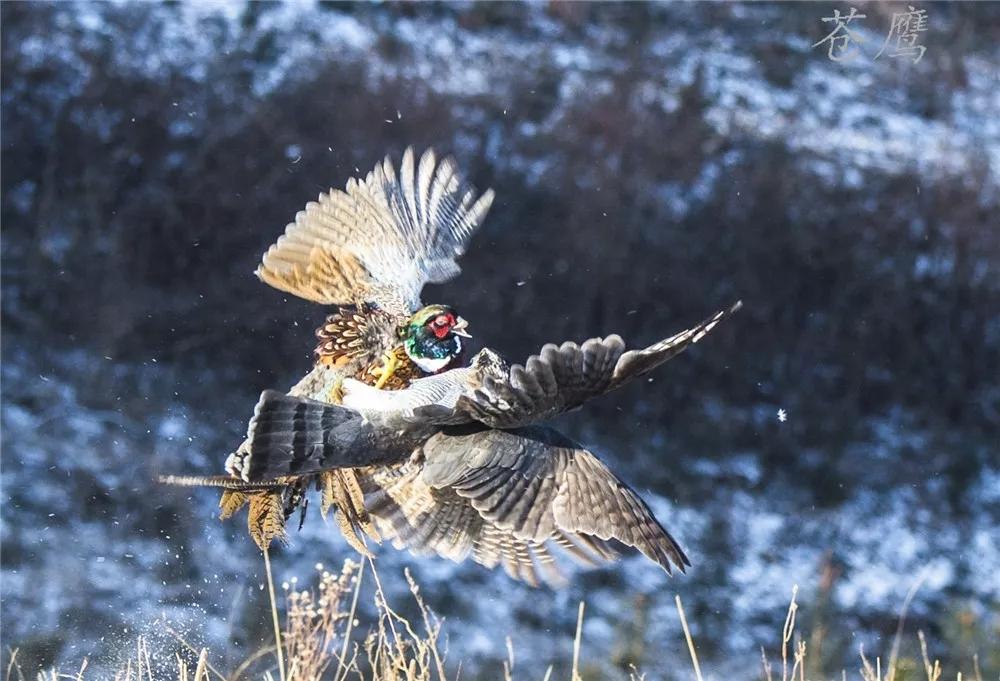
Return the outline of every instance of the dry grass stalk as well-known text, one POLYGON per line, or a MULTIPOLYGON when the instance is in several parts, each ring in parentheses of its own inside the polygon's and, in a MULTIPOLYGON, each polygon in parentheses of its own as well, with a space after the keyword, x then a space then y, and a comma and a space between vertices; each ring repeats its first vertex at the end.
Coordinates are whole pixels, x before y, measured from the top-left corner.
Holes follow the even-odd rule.
POLYGON ((680 597, 679 595, 675 595, 675 602, 680 620, 687 644, 693 667, 697 681, 703 681, 694 643, 687 622, 680 597))
POLYGON ((571 677, 572 681, 580 681, 579 668, 579 661, 583 622, 585 608, 585 604, 582 600, 579 605, 577 625, 573 649, 572 675, 571 677))
POLYGON ((805 671, 806 649, 806 642, 798 639, 795 649, 793 667, 791 673, 791 678, 794 680, 796 676, 796 671, 798 671, 799 681, 805 681, 805 671))
POLYGON ((791 598, 783 629, 781 653, 782 657, 782 681, 789 681, 787 651, 789 642, 792 640, 795 630, 795 620, 798 607, 796 600, 798 589, 798 585, 793 585, 791 598))
MULTIPOLYGON (((134 668, 131 659, 127 661, 125 669, 116 673, 115 677, 115 681, 153 681, 153 673, 151 656, 147 642, 144 636, 138 636, 136 643, 136 649, 134 661, 134 668)), ((54 670, 52 673, 52 679, 57 678, 54 670)))
POLYGON ((859 648, 859 653, 862 664, 860 671, 863 681, 880 681, 880 674, 872 666, 865 654, 863 644, 861 644, 859 648))
POLYGON ((898 658, 907 612, 912 601, 921 586, 926 579, 928 574, 927 570, 924 568, 909 590, 904 600, 898 620, 897 627, 890 653, 888 670, 887 672, 886 681, 894 681, 897 669, 898 658))
POLYGON ((249 669, 261 659, 276 652, 274 646, 264 646, 243 660, 229 676, 223 678, 235 680, 243 679, 248 669, 249 669))
MULTIPOLYGON (((439 680, 445 681, 446 677, 443 659, 439 652, 437 641, 440 634, 442 623, 424 602, 419 592, 419 588, 412 576, 408 568, 405 568, 404 573, 413 596, 421 612, 430 652, 434 661, 439 680)), ((508 636, 507 644, 510 657, 511 669, 513 669, 513 650, 508 636)))
POLYGON ((939 663, 936 659, 932 665, 929 659, 926 641, 924 634, 922 630, 918 630, 918 636, 920 644, 922 658, 925 671, 928 681, 938 681, 942 673, 940 667, 939 663))
POLYGON ((23 681, 24 678, 20 667, 17 662, 18 649, 8 649, 10 657, 5 674, 5 681, 11 681, 15 678, 14 673, 16 672, 18 681, 23 681))
MULTIPOLYGON (((227 681, 225 676, 209 663, 207 657, 207 649, 203 648, 200 651, 193 646, 178 632, 167 623, 163 624, 165 630, 169 634, 179 643, 190 652, 199 657, 204 653, 205 655, 205 664, 206 670, 211 672, 222 681, 227 681)), ((180 663, 184 661, 176 655, 180 663)))
POLYGON ((764 646, 761 646, 760 650, 761 654, 761 658, 763 673, 763 677, 764 681, 772 681, 772 668, 765 651, 764 646))
POLYGON ((511 639, 508 635, 505 640, 507 653, 507 659, 503 662, 504 681, 513 681, 512 673, 514 666, 514 653, 511 639))
MULTIPOLYGON (((338 667, 337 672, 334 677, 335 681, 341 681, 345 679, 350 668, 347 658, 351 634, 355 623, 355 617, 357 609, 364 572, 364 564, 363 562, 358 565, 358 572, 355 582, 355 586, 349 613, 348 611, 346 630, 343 636, 343 641, 341 651, 338 660, 338 667)), ((346 560, 341 574, 348 569, 348 564, 346 560)), ((355 650, 354 658, 356 659, 357 650, 355 650)))
POLYGON ((321 678, 333 661, 338 642, 342 639, 344 645, 338 658, 340 663, 333 678, 342 678, 351 664, 346 658, 350 634, 349 626, 354 612, 345 612, 342 606, 359 582, 358 564, 347 560, 340 574, 335 575, 325 570, 321 571, 319 585, 316 594, 310 590, 293 590, 288 594, 284 639, 287 663, 287 677, 289 681, 305 681, 321 678))
MULTIPOLYGON (((287 681, 318 681, 323 678, 341 681, 354 677, 366 681, 448 681, 443 657, 438 646, 442 623, 424 603, 418 585, 407 570, 406 577, 424 623, 420 632, 388 605, 377 573, 372 565, 376 591, 377 625, 351 654, 351 634, 354 629, 364 565, 347 560, 339 573, 326 572, 317 564, 320 577, 315 591, 284 586, 287 593, 281 655, 276 647, 268 646, 248 657, 232 674, 224 675, 211 666, 207 649, 196 649, 168 625, 163 625, 183 649, 173 655, 177 668, 169 675, 178 681, 208 681, 213 674, 219 681, 258 678, 275 681, 271 669, 251 673, 251 669, 272 654, 278 659, 278 675, 284 673, 287 681), (345 608, 350 593, 350 609, 345 608), (338 664, 331 674, 334 659, 338 664)), ((807 646, 796 631, 797 588, 794 588, 781 635, 783 681, 806 681, 807 646), (789 668, 789 644, 794 643, 789 668)), ((113 677, 116 681, 153 681, 155 673, 148 641, 140 636, 131 657, 113 677)), ((862 647, 860 677, 864 681, 891 681, 898 671, 893 661, 884 676, 880 658, 869 661, 862 647)), ((674 599, 691 658, 694 679, 702 679, 699 661, 680 597, 674 599)), ((572 681, 581 681, 580 662, 585 604, 580 603, 573 647, 572 681)), ((918 634, 926 681, 941 681, 942 671, 939 661, 931 662, 923 631, 918 634)), ((88 664, 85 659, 78 672, 67 674, 48 669, 34 675, 36 681, 85 680, 88 664)), ((5 681, 26 681, 16 650, 11 650, 5 681)), ((508 637, 503 679, 513 680, 514 650, 508 637)), ((761 653, 763 680, 772 681, 772 667, 762 646, 761 653)), ((629 673, 630 681, 642 681, 643 677, 633 666, 629 673)), ((977 681, 983 681, 977 657, 972 658, 977 681)), ((542 681, 551 681, 554 669, 549 665, 542 681)), ((279 611, 272 595, 272 617, 279 611)), ((900 646, 894 642, 893 649, 898 651, 900 646)))
POLYGON ((421 614, 425 628, 423 634, 418 634, 410 622, 389 606, 377 572, 372 564, 372 572, 376 587, 376 606, 379 611, 378 628, 369 634, 365 642, 367 661, 373 672, 373 679, 403 679, 407 681, 425 681, 437 677, 441 681, 445 681, 444 660, 438 646, 441 623, 420 597, 418 587, 410 575, 406 573, 410 588, 421 614))
POLYGON ((178 666, 178 673, 177 677, 179 681, 209 681, 209 673, 207 659, 207 649, 203 648, 199 654, 196 665, 193 677, 189 677, 188 665, 184 659, 179 655, 175 655, 175 659, 178 666))
MULTIPOLYGON (((269 538, 262 546, 264 560, 271 608, 272 622, 274 629, 275 641, 275 645, 278 661, 278 668, 281 681, 286 681, 286 676, 284 658, 281 637, 281 630, 276 602, 274 583, 271 567, 268 547, 270 540, 269 538)), ((251 509, 253 508, 251 501, 251 509)))

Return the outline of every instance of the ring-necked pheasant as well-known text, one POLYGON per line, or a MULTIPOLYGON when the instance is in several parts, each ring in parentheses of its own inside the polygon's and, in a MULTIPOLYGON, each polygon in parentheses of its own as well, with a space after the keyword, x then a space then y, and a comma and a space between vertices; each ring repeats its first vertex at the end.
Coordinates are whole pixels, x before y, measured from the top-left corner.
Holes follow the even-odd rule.
POLYGON ((165 478, 169 483, 223 486, 223 518, 249 502, 250 533, 261 547, 284 534, 284 519, 304 505, 309 485, 320 488, 324 511, 333 506, 347 540, 365 553, 364 534, 419 554, 435 554, 458 561, 469 557, 490 568, 501 564, 510 576, 534 584, 564 580, 558 557, 563 554, 589 565, 616 558, 621 544, 636 548, 670 573, 672 564, 683 571, 689 560, 641 499, 590 452, 538 422, 574 408, 649 371, 696 343, 740 303, 645 349, 627 351, 618 335, 545 347, 523 365, 510 366, 488 348, 460 366, 467 324, 450 306, 422 305, 418 296, 425 283, 449 280, 460 272, 456 260, 493 201, 492 191, 479 196, 462 181, 453 160, 438 161, 430 149, 416 162, 409 148, 404 154, 398 177, 388 158, 363 180, 350 180, 344 192, 333 190, 308 205, 264 256, 257 276, 278 289, 339 309, 319 330, 315 367, 287 393, 265 391, 258 402, 244 442, 226 461, 228 476, 165 478))

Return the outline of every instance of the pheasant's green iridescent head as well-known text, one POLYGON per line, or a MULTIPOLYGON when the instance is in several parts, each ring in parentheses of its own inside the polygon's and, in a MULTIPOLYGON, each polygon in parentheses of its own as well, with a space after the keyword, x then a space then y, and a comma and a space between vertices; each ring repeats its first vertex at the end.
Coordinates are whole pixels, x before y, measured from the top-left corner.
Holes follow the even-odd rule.
POLYGON ((416 312, 401 329, 405 352, 424 373, 436 373, 443 370, 461 354, 463 348, 461 338, 472 337, 466 332, 467 322, 455 313, 452 308, 442 305, 429 305, 416 312))

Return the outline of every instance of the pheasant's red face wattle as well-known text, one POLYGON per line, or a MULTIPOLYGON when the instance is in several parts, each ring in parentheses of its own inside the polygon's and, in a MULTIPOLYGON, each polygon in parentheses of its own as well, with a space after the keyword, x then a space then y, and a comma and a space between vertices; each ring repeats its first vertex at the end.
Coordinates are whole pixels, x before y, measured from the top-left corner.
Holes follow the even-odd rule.
POLYGON ((451 313, 442 313, 433 318, 429 323, 430 331, 439 339, 444 339, 456 324, 456 317, 451 313))

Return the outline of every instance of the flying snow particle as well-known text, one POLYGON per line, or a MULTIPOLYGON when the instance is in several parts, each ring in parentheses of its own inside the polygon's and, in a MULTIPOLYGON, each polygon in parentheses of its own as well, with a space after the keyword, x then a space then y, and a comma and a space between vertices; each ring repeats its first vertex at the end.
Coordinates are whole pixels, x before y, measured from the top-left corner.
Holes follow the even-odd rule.
POLYGON ((787 418, 787 413, 784 409, 780 408, 777 411, 777 416, 778 420, 782 423, 786 422, 787 418))

